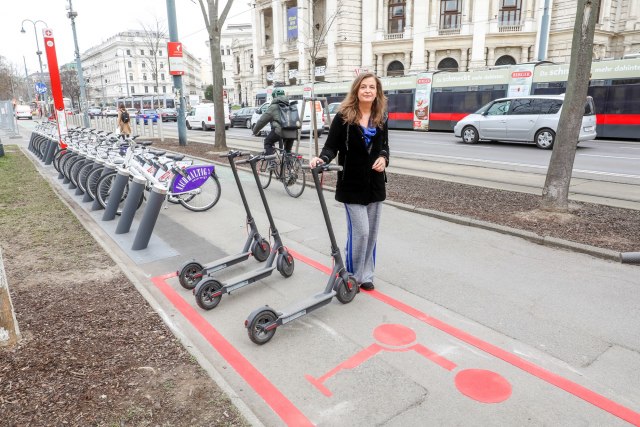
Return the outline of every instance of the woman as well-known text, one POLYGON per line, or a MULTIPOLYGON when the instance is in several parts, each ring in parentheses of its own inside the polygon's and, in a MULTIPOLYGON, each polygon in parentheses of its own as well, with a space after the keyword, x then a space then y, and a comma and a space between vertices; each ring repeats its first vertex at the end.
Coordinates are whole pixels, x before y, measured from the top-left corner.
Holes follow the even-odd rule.
POLYGON ((131 132, 130 119, 129 114, 126 109, 124 104, 122 102, 119 106, 118 117, 117 121, 120 133, 120 137, 124 140, 130 136, 131 132))
POLYGON ((386 108, 386 99, 379 79, 374 73, 363 73, 355 79, 347 96, 333 120, 324 146, 319 157, 315 157, 310 160, 311 168, 323 163, 328 163, 337 156, 339 165, 343 166, 343 170, 338 172, 335 199, 345 205, 348 232, 345 254, 347 270, 354 275, 363 290, 373 290, 376 246, 382 203, 386 197, 386 178, 385 169, 389 162, 388 134, 386 108))

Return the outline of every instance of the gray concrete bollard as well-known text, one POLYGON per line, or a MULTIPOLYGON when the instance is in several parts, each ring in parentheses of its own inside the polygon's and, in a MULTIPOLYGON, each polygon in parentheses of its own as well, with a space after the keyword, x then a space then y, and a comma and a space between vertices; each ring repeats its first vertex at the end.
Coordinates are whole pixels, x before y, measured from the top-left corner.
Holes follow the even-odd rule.
POLYGON ((620 259, 621 263, 626 264, 640 264, 640 252, 625 252, 620 254, 620 259))
MULTIPOLYGON (((105 166, 101 175, 101 177, 107 175, 107 174, 112 172, 115 170, 114 167, 110 166, 105 166)), ((96 198, 91 208, 91 210, 98 210, 103 208, 101 205, 99 201, 96 196, 96 198)))
POLYGON ((44 161, 45 166, 46 165, 51 165, 52 162, 55 154, 56 149, 58 146, 58 141, 55 139, 53 139, 47 149, 44 161))
POLYGON ((129 232, 132 223, 145 187, 146 179, 139 177, 134 177, 129 186, 129 191, 116 229, 114 234, 123 234, 129 232))
POLYGON ((154 185, 151 190, 141 221, 132 246, 132 250, 141 250, 147 248, 152 233, 164 201, 166 197, 167 189, 157 187, 154 185))
POLYGON ((121 202, 123 194, 129 180, 130 173, 125 170, 119 170, 113 183, 111 186, 110 192, 102 219, 104 221, 109 221, 114 219, 117 213, 118 208, 121 202))

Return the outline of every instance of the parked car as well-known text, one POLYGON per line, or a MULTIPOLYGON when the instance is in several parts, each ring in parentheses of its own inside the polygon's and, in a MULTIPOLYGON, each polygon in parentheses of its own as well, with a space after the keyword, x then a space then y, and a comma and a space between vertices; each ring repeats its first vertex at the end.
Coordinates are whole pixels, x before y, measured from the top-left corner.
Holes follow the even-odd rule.
POLYGON ((257 109, 256 107, 246 107, 242 108, 231 115, 231 127, 237 126, 240 127, 246 127, 247 129, 251 129, 251 120, 254 114, 257 109))
MULTIPOLYGON (((186 125, 187 129, 200 129, 205 130, 215 129, 215 109, 213 104, 202 104, 195 106, 186 118, 186 125)), ((225 129, 228 129, 230 125, 228 110, 228 105, 225 103, 224 108, 225 129)))
MULTIPOLYGON (((311 101, 306 101, 304 116, 302 118, 301 135, 310 135, 312 126, 311 119, 311 101)), ((322 135, 324 128, 324 117, 322 107, 320 101, 316 101, 316 121, 318 128, 318 136, 322 135)), ((267 109, 270 104, 271 103, 267 102, 261 105, 252 116, 251 125, 251 129, 253 129, 259 118, 267 109)), ((302 107, 303 103, 302 100, 291 100, 290 104, 296 105, 301 116, 302 107)), ((268 124, 259 132, 263 135, 267 135, 271 130, 270 124, 268 124)))
POLYGON ((18 105, 15 107, 15 111, 16 119, 27 119, 32 120, 33 118, 31 107, 28 105, 18 105))
POLYGON ((176 109, 172 108, 162 108, 157 110, 157 113, 160 115, 163 122, 172 121, 177 122, 178 113, 177 113, 176 109))
MULTIPOLYGON (((465 117, 454 126, 454 133, 456 137, 462 138, 463 142, 472 144, 482 140, 527 142, 534 143, 541 149, 551 149, 554 143, 559 122, 564 95, 541 95, 535 96, 508 98, 501 98, 490 102, 474 113, 465 117)), ((587 97, 578 142, 596 139, 596 120, 594 103, 592 97, 587 97)))
POLYGON ((341 104, 340 102, 335 102, 337 103, 330 103, 326 108, 329 114, 329 118, 327 120, 327 116, 325 112, 325 122, 324 129, 327 133, 329 131, 333 118, 338 111, 341 104))
POLYGON ((87 112, 90 118, 91 117, 97 117, 102 115, 102 109, 99 107, 93 106, 88 108, 87 112))
POLYGON ((104 116, 109 117, 117 117, 118 115, 118 111, 116 108, 112 107, 108 107, 104 110, 103 114, 104 116))
POLYGON ((142 109, 136 116, 136 124, 140 124, 141 122, 147 125, 150 120, 153 124, 157 122, 159 116, 155 109, 142 109))
POLYGON ((126 108, 126 110, 129 114, 130 118, 136 117, 139 112, 137 108, 126 108))

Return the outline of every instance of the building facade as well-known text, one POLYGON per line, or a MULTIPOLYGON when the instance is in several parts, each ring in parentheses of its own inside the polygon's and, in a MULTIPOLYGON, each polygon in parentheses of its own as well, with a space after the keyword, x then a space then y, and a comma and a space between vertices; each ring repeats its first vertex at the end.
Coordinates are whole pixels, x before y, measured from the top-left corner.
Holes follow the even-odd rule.
MULTIPOLYGON (((379 76, 399 76, 427 70, 462 71, 541 60, 569 63, 577 0, 398 0, 256 0, 253 5, 253 24, 255 31, 253 46, 239 45, 238 56, 241 68, 236 72, 236 84, 249 74, 253 73, 253 89, 276 85, 302 84, 311 81, 348 81, 361 70, 375 71, 379 76)), ((601 0, 594 40, 594 61, 640 53, 640 0, 601 0)))
MULTIPOLYGON (((127 100, 126 104, 141 108, 161 107, 167 105, 166 100, 175 98, 173 79, 169 72, 167 49, 168 38, 138 30, 131 30, 116 34, 101 44, 90 48, 81 55, 83 71, 86 82, 87 98, 90 105, 115 106, 118 100, 127 100)), ((183 48, 185 73, 182 78, 184 96, 195 95, 202 97, 203 93, 200 61, 183 48)))

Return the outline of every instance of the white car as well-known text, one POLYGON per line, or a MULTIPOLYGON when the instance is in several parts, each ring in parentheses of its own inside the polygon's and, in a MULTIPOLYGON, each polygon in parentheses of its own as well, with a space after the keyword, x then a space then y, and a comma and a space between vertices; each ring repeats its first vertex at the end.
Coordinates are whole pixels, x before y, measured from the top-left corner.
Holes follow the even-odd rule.
MULTIPOLYGON (((301 135, 310 135, 312 126, 311 119, 311 101, 306 101, 305 110, 301 128, 301 135)), ((316 101, 316 121, 318 129, 318 136, 322 135, 324 128, 324 123, 325 119, 320 101, 316 101)), ((268 101, 259 107, 253 115, 251 121, 251 127, 252 131, 260 116, 266 111, 270 104, 268 101)), ((296 105, 300 115, 302 108, 302 100, 291 100, 289 104, 296 105)), ((261 129, 261 134, 267 135, 272 130, 269 123, 261 129)))
MULTIPOLYGON (((551 149, 555 141, 557 131, 559 124, 561 109, 564 99, 564 95, 536 95, 532 96, 496 99, 487 104, 477 111, 465 117, 454 126, 454 136, 461 138, 463 142, 471 144, 476 143, 480 140, 525 142, 534 143, 541 149, 551 149)), ((596 139, 596 120, 595 109, 592 97, 587 97, 579 135, 578 142, 596 139)))
MULTIPOLYGON (((215 106, 211 103, 206 104, 201 104, 196 106, 186 117, 186 127, 189 129, 200 129, 205 130, 215 129, 215 106)), ((225 103, 224 112, 225 129, 230 128, 230 122, 229 118, 228 105, 225 103)))
POLYGON ((104 110, 103 114, 104 116, 109 117, 117 117, 118 115, 118 110, 115 108, 111 107, 108 107, 104 110))
POLYGON ((22 119, 24 118, 32 120, 33 118, 31 110, 31 107, 28 105, 18 105, 15 107, 15 111, 16 119, 22 119))

